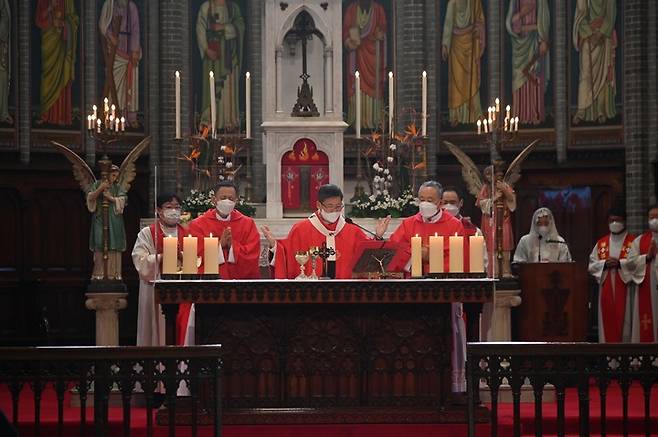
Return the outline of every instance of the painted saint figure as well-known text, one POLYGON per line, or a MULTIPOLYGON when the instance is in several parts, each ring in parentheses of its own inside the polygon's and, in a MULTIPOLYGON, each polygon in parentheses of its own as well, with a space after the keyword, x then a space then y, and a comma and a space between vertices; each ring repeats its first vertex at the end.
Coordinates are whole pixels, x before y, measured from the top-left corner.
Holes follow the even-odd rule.
POLYGON ((572 36, 575 49, 579 52, 579 74, 577 111, 573 118, 575 125, 581 121, 595 121, 602 123, 616 116, 615 100, 616 90, 616 79, 615 52, 618 42, 615 28, 616 16, 616 0, 578 0, 576 6, 572 36))
POLYGON ((132 127, 137 127, 137 112, 139 108, 139 65, 142 55, 139 11, 133 0, 106 0, 102 8, 99 21, 99 29, 102 36, 105 64, 105 80, 103 96, 109 98, 111 104, 115 104, 125 115, 128 122, 132 127))
POLYGON ((550 75, 549 45, 550 15, 548 0, 510 0, 506 21, 506 27, 511 40, 512 54, 512 77, 513 107, 522 123, 538 124, 545 120, 545 107, 544 98, 550 75))
POLYGON ((0 123, 13 124, 13 119, 9 113, 9 93, 11 74, 11 12, 8 0, 0 0, 0 123))
POLYGON ((200 122, 201 126, 210 126, 210 99, 209 72, 214 71, 216 97, 216 125, 218 129, 222 129, 238 127, 240 122, 239 91, 240 74, 243 57, 245 23, 238 4, 230 0, 208 0, 201 4, 197 17, 196 28, 197 43, 202 61, 202 77, 200 78, 202 87, 201 118, 200 122))
POLYGON ((448 62, 448 97, 449 121, 452 126, 474 122, 482 115, 480 95, 481 71, 481 59, 484 52, 486 36, 485 21, 481 0, 449 0, 447 5, 442 40, 442 59, 448 62))
POLYGON ((355 78, 354 74, 358 69, 360 76, 361 102, 361 126, 366 129, 376 129, 382 121, 382 112, 383 92, 386 79, 387 53, 387 25, 386 12, 380 4, 372 0, 356 0, 347 7, 344 15, 342 37, 347 55, 346 62, 347 93, 348 101, 348 122, 351 126, 356 120, 355 78))
POLYGON ((36 11, 36 24, 41 30, 41 57, 42 61, 40 91, 40 118, 38 122, 64 126, 72 124, 72 83, 75 78, 75 70, 77 55, 77 45, 79 21, 79 17, 76 12, 74 0, 38 0, 36 11))

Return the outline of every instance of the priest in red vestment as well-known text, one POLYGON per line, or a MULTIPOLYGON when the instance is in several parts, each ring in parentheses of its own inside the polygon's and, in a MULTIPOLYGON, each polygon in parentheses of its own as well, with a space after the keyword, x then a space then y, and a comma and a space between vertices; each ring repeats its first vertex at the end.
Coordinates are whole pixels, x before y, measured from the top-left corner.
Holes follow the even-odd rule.
MULTIPOLYGON (((327 260, 328 271, 324 272, 322 262, 316 263, 316 275, 339 279, 348 279, 352 277, 351 269, 354 263, 354 251, 359 242, 370 238, 355 225, 346 223, 343 213, 344 208, 342 191, 337 185, 327 184, 319 187, 316 205, 317 209, 311 216, 293 225, 285 240, 276 240, 267 226, 262 227, 263 233, 268 241, 273 254, 274 276, 278 279, 293 279, 300 274, 300 267, 295 258, 296 253, 302 251, 306 252, 312 247, 322 247, 323 242, 332 253, 327 260)), ((390 221, 390 216, 379 221, 375 233, 380 237, 384 234, 390 221)), ((305 264, 305 275, 311 275, 312 271, 311 261, 305 264)))
MULTIPOLYGON (((204 237, 212 235, 219 238, 219 274, 221 279, 260 279, 259 265, 260 247, 260 235, 253 219, 242 214, 234 208, 238 198, 236 185, 230 181, 223 181, 215 186, 213 199, 216 207, 208 211, 190 223, 188 232, 199 239, 197 245, 199 257, 203 257, 204 249, 204 237)), ((203 260, 198 273, 203 273, 204 268, 203 260)))
MULTIPOLYGON (((410 271, 411 247, 411 237, 418 235, 422 237, 422 248, 423 272, 429 272, 429 236, 434 235, 445 236, 464 235, 464 227, 461 221, 457 219, 442 209, 442 197, 443 189, 440 183, 433 181, 427 181, 422 184, 418 192, 419 202, 419 213, 411 217, 405 218, 389 239, 398 243, 405 254, 399 266, 395 266, 396 270, 410 271)), ((444 243, 444 271, 449 271, 449 245, 444 243)))

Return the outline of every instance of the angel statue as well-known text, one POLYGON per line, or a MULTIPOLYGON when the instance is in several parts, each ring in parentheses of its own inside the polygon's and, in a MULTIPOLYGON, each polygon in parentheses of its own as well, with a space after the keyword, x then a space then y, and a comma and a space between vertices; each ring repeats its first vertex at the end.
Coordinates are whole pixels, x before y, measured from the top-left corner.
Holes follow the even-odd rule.
MULTIPOLYGON (((516 208, 516 195, 513 189, 514 184, 520 179, 521 164, 539 141, 534 141, 525 148, 514 160, 504 174, 492 165, 485 168, 482 175, 473 161, 458 147, 448 141, 444 141, 450 152, 455 156, 462 166, 462 176, 471 194, 476 197, 476 205, 482 212, 481 228, 486 240, 487 248, 495 249, 498 269, 500 273, 497 277, 512 277, 510 260, 512 251, 514 247, 514 239, 512 225, 512 213, 516 208), (503 215, 500 223, 495 218, 497 214, 503 215), (498 236, 497 228, 502 230, 501 235, 498 236)), ((488 264, 489 276, 493 276, 493 262, 488 264)))
POLYGON ((105 156, 99 160, 99 166, 101 170, 101 177, 97 181, 91 169, 82 158, 64 145, 51 141, 52 145, 67 158, 73 167, 73 173, 86 197, 86 205, 92 217, 89 241, 89 248, 93 253, 93 269, 91 277, 92 281, 105 280, 121 281, 121 255, 126 249, 126 238, 123 213, 127 200, 127 193, 136 175, 135 162, 143 151, 150 145, 151 137, 146 137, 138 145, 133 148, 123 161, 120 167, 112 164, 110 160, 105 156), (103 232, 106 226, 107 232, 103 232))

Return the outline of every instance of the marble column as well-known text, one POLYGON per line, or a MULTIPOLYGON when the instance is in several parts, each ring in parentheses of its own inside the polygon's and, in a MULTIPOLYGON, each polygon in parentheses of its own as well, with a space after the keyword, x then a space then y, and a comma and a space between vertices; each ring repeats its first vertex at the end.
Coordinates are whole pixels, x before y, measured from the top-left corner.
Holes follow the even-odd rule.
POLYGON ((324 50, 324 75, 325 83, 324 98, 325 116, 333 112, 333 47, 328 45, 324 50))
POLYGON ((127 293, 101 293, 86 293, 87 300, 85 304, 87 308, 96 312, 95 321, 96 346, 119 346, 119 328, 118 311, 127 308, 127 293))
POLYGON ((496 290, 494 302, 485 304, 483 310, 481 321, 481 337, 484 341, 493 342, 507 342, 511 341, 511 308, 519 306, 522 301, 521 294, 521 290, 496 290))
POLYGON ((283 82, 282 76, 283 64, 283 47, 280 46, 275 49, 276 81, 275 106, 276 114, 283 114, 282 104, 283 82))

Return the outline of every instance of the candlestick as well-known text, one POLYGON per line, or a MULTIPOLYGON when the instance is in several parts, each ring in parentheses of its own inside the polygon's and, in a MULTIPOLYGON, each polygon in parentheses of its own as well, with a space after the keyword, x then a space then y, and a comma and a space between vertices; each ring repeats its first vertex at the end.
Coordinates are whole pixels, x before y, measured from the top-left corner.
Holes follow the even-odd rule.
POLYGON ((125 131, 125 117, 122 116, 120 120, 121 124, 121 130, 122 132, 125 131))
POLYGON ((184 237, 183 246, 183 267, 182 274, 197 274, 197 238, 190 235, 186 236, 188 237, 184 237))
POLYGON ((97 133, 100 133, 101 131, 101 120, 99 119, 97 119, 97 133))
POLYGON ((495 98, 495 112, 500 112, 500 102, 499 98, 495 98))
POLYGON ((411 276, 415 278, 422 277, 422 239, 417 233, 416 236, 411 237, 411 276))
POLYGON ((476 235, 469 237, 469 273, 480 273, 484 272, 484 237, 476 235))
POLYGON ((97 109, 98 109, 96 105, 94 105, 92 106, 93 112, 93 119, 96 119, 97 117, 97 109))
POLYGON ((245 112, 245 127, 246 131, 245 136, 247 138, 251 138, 251 85, 250 72, 246 72, 245 77, 245 112))
POLYGON ((204 257, 203 261, 204 267, 204 274, 218 274, 219 258, 219 239, 213 236, 210 232, 210 236, 204 238, 204 257))
POLYGON ((477 122, 477 134, 480 135, 481 133, 482 124, 481 120, 478 119, 477 122))
POLYGON ((515 131, 517 131, 518 133, 519 127, 519 118, 517 115, 515 118, 515 131))
POLYGON ((360 74, 358 70, 355 73, 355 128, 356 138, 359 139, 361 138, 361 101, 360 78, 360 74))
POLYGON ((427 136, 427 75, 426 71, 422 71, 422 85, 421 114, 421 120, 422 124, 421 133, 423 137, 427 136))
POLYGON ((104 99, 104 112, 106 115, 109 110, 109 100, 106 96, 104 99))
POLYGON ((394 89, 393 72, 388 72, 389 82, 389 112, 388 116, 389 120, 389 134, 392 138, 393 134, 393 125, 394 103, 394 89))
POLYGON ((464 240, 462 236, 455 235, 449 237, 449 273, 463 273, 464 269, 464 263, 463 256, 464 252, 463 248, 464 244, 464 240))
POLYGON ((165 236, 163 239, 162 272, 164 274, 174 274, 178 273, 178 266, 177 262, 178 258, 178 241, 177 237, 173 236, 165 236))
POLYGON ((211 129, 211 137, 216 139, 216 102, 215 87, 214 72, 210 70, 209 75, 210 99, 210 107, 211 129))
POLYGON ((488 120, 486 119, 484 119, 482 123, 483 125, 484 133, 488 133, 488 120))
POLYGON ((181 87, 180 79, 180 75, 179 71, 175 71, 175 119, 175 138, 180 140, 181 136, 181 122, 180 118, 181 114, 181 94, 180 85, 181 87))
POLYGON ((511 115, 511 107, 512 106, 508 105, 506 107, 506 117, 509 119, 511 115))
POLYGON ((444 237, 435 233, 435 235, 429 237, 429 273, 442 273, 444 270, 444 237))

